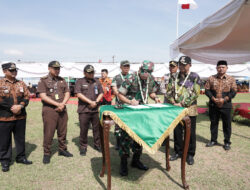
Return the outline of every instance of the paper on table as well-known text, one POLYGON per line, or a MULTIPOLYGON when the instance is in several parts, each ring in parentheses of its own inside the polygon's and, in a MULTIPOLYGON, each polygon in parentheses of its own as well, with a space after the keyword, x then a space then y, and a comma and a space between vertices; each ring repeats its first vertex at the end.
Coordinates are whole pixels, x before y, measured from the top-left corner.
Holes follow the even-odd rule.
POLYGON ((147 104, 147 106, 160 108, 165 107, 172 107, 170 105, 160 104, 147 104))
POLYGON ((136 109, 146 109, 151 108, 146 105, 139 105, 135 106, 129 105, 131 106, 127 106, 127 108, 136 109))

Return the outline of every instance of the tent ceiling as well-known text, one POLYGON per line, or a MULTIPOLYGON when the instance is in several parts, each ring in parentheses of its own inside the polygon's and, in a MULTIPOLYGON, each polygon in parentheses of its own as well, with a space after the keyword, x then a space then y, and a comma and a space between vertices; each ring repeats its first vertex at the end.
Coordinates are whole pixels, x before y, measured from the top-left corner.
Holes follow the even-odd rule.
POLYGON ((218 60, 222 59, 226 59, 230 64, 235 64, 250 61, 250 2, 247 0, 233 0, 227 5, 221 9, 211 16, 207 18, 196 26, 187 32, 174 42, 170 47, 170 53, 172 58, 178 57, 179 52, 189 56, 194 59, 201 62, 215 64, 218 60))

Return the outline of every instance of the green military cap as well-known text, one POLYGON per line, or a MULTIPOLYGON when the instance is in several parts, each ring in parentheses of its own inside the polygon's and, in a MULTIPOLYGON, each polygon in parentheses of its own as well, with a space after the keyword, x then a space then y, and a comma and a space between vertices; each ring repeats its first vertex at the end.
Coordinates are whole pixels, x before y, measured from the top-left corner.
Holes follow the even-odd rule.
POLYGON ((86 65, 84 68, 84 72, 85 72, 89 73, 94 72, 94 67, 91 65, 86 65))
POLYGON ((144 60, 142 64, 141 69, 146 70, 149 72, 153 72, 154 68, 154 63, 150 61, 146 60, 144 60))
POLYGON ((52 67, 57 68, 61 67, 59 62, 57 61, 51 61, 48 65, 48 67, 52 67))
POLYGON ((178 62, 173 60, 172 59, 169 63, 169 66, 171 66, 171 65, 175 67, 178 66, 178 62))
POLYGON ((191 58, 188 56, 181 56, 179 59, 179 64, 185 64, 183 65, 190 64, 191 64, 191 58))
POLYGON ((120 66, 130 65, 130 62, 127 60, 122 61, 120 62, 120 66))
POLYGON ((17 68, 15 63, 11 62, 7 62, 9 63, 2 64, 2 69, 4 70, 8 69, 9 70, 15 70, 19 69, 17 68))

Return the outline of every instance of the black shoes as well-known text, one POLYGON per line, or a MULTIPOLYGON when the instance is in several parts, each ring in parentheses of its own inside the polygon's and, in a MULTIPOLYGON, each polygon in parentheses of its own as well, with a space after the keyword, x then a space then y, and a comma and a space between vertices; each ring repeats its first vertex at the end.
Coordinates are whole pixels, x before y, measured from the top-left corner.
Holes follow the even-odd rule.
POLYGON ((225 143, 223 147, 226 151, 230 150, 231 148, 229 143, 225 143))
POLYGON ((33 162, 26 159, 28 158, 20 158, 22 159, 18 159, 17 158, 16 163, 19 163, 27 165, 31 165, 32 163, 33 162))
POLYGON ((218 144, 216 141, 211 141, 207 143, 206 146, 207 147, 212 147, 218 144))
POLYGON ((127 159, 127 157, 122 157, 121 159, 120 168, 120 172, 119 172, 121 176, 127 176, 128 174, 127 159))
POLYGON ((73 154, 72 154, 66 150, 62 151, 59 151, 58 154, 60 156, 69 157, 73 157, 73 154))
POLYGON ((131 164, 132 167, 142 170, 147 171, 149 168, 143 164, 140 160, 136 160, 136 161, 133 160, 131 164))
POLYGON ((147 171, 149 168, 143 164, 140 160, 140 157, 141 155, 137 153, 136 152, 133 156, 131 164, 132 167, 137 168, 141 170, 147 171))
POLYGON ((97 146, 93 146, 95 147, 93 148, 99 152, 101 152, 102 151, 101 147, 97 146))
POLYGON ((9 163, 1 163, 3 173, 4 172, 8 172, 9 170, 9 163))
POLYGON ((174 161, 178 159, 179 158, 181 158, 181 155, 177 153, 176 153, 170 157, 170 161, 174 161))
POLYGON ((194 163, 194 161, 193 156, 189 155, 188 154, 186 161, 188 165, 193 165, 194 163))
POLYGON ((82 156, 86 156, 87 149, 85 148, 86 149, 81 149, 80 152, 81 157, 82 156))
POLYGON ((50 156, 48 155, 44 155, 43 160, 44 165, 45 164, 49 164, 50 162, 50 156))

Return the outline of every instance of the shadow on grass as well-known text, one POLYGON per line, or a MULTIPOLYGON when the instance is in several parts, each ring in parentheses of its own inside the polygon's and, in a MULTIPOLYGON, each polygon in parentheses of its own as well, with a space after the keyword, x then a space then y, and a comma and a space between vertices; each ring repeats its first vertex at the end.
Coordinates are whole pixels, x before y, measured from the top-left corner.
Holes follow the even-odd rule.
MULTIPOLYGON (((115 146, 111 146, 113 147, 110 147, 110 152, 111 172, 111 177, 119 178, 122 180, 130 182, 137 182, 143 179, 143 177, 153 169, 157 168, 157 169, 161 171, 174 183, 181 187, 183 186, 172 178, 168 173, 165 168, 162 167, 160 163, 151 158, 148 154, 142 154, 141 159, 142 162, 149 167, 149 171, 142 171, 135 168, 132 168, 130 165, 133 153, 131 151, 131 155, 129 159, 128 157, 128 168, 129 176, 125 177, 120 176, 119 172, 120 166, 120 161, 119 152, 115 150, 115 146)), ((102 168, 102 157, 96 157, 91 159, 92 172, 96 180, 104 190, 106 188, 105 184, 102 181, 100 176, 100 172, 102 168)), ((110 140, 111 144, 115 144, 115 139, 113 134, 111 131, 110 136, 110 140)), ((159 148, 164 150, 160 150, 165 152, 165 147, 164 147, 159 148)), ((105 174, 105 180, 107 176, 107 175, 106 171, 105 174)))
MULTIPOLYGON (((26 152, 25 150, 26 154, 25 153, 26 157, 27 159, 33 151, 37 148, 37 145, 29 143, 30 142, 26 142, 25 144, 25 148, 26 152)), ((13 164, 15 160, 16 154, 16 147, 12 149, 13 154, 12 155, 12 159, 11 164, 13 164)))

